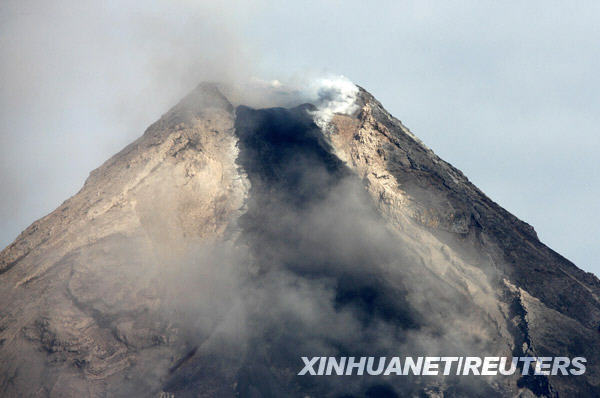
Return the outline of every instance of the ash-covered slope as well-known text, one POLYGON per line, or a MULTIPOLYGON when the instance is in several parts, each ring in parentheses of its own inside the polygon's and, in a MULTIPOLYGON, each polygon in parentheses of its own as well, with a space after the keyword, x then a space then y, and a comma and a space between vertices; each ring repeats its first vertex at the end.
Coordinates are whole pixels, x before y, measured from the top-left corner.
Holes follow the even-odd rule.
POLYGON ((202 84, 158 121, 139 139, 92 173, 80 192, 23 232, 0 256, 0 396, 149 396, 167 393, 177 396, 250 396, 595 396, 599 394, 600 282, 542 244, 533 229, 491 201, 452 166, 437 157, 363 89, 352 91, 351 101, 325 96, 328 102, 281 108, 234 107, 215 85, 202 84), (582 356, 589 359, 583 376, 414 377, 409 376, 298 377, 302 356, 412 356, 582 356))

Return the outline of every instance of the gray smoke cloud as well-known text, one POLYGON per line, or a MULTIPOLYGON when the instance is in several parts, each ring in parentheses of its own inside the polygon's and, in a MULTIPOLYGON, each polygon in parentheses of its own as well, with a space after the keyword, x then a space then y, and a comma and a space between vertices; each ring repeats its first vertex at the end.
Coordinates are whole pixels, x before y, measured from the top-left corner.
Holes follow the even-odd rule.
MULTIPOLYGON (((184 397, 199 388, 225 391, 235 380, 239 394, 283 395, 296 388, 316 394, 366 393, 377 388, 402 394, 416 393, 422 389, 424 380, 401 378, 353 378, 295 379, 300 356, 390 356, 400 352, 404 355, 454 355, 458 353, 501 353, 505 343, 488 339, 496 332, 494 324, 489 324, 482 309, 471 303, 471 299, 424 266, 427 261, 404 246, 392 227, 381 217, 357 176, 332 155, 312 117, 319 119, 318 112, 308 105, 289 110, 281 108, 258 110, 241 106, 236 111, 236 133, 240 139, 238 163, 251 182, 247 207, 229 241, 199 243, 166 258, 157 270, 160 288, 161 316, 177 334, 185 358, 161 376, 167 380, 160 388, 184 397)), ((438 382, 465 394, 489 390, 484 380, 461 379, 459 383, 449 378, 438 382)), ((477 264, 493 278, 493 273, 483 264, 477 264)), ((147 283, 138 279, 140 291, 147 283)))

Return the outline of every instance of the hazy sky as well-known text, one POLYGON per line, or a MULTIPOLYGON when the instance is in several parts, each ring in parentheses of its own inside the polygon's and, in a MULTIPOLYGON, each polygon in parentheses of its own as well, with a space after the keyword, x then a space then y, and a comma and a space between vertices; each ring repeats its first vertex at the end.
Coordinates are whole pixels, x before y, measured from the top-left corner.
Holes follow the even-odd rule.
POLYGON ((138 136, 155 120, 202 79, 242 80, 253 76, 280 80, 323 73, 343 74, 368 90, 442 158, 456 166, 495 201, 535 227, 541 240, 582 268, 600 275, 600 177, 599 173, 600 77, 600 2, 572 2, 388 1, 217 2, 172 1, 156 2, 21 1, 3 0, 0 7, 0 247, 8 244, 33 221, 51 211, 80 188, 89 172, 138 136))

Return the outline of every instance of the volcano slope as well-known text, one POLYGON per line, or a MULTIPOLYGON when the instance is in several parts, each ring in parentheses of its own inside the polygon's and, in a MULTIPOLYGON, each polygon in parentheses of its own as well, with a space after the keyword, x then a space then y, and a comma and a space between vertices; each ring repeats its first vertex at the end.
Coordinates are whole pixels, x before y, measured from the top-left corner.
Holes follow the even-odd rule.
POLYGON ((215 84, 201 84, 133 143, 91 173, 82 190, 49 215, 32 224, 0 254, 0 396, 173 396, 177 397, 380 396, 599 396, 600 282, 541 243, 532 228, 491 201, 459 171, 435 155, 366 91, 357 87, 351 109, 322 118, 322 103, 259 109, 232 104, 215 84), (586 374, 579 376, 435 376, 299 376, 302 356, 426 356, 581 356, 588 359, 586 374))

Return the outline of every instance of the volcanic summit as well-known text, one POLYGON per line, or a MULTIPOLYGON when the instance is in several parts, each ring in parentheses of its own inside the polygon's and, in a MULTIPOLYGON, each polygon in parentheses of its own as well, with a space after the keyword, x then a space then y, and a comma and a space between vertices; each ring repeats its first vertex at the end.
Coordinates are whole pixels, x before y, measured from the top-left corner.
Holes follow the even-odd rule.
POLYGON ((275 87, 264 91, 265 101, 245 101, 244 94, 222 84, 202 83, 132 143, 92 172, 81 190, 48 215, 33 223, 0 254, 0 396, 11 397, 158 396, 193 397, 330 397, 600 396, 600 282, 540 242, 533 228, 492 201, 453 166, 438 157, 365 90, 342 78, 320 83, 313 98, 275 87), (578 376, 513 374, 508 376, 299 376, 303 357, 336 357, 451 356, 508 357, 587 357, 587 373, 578 376))

